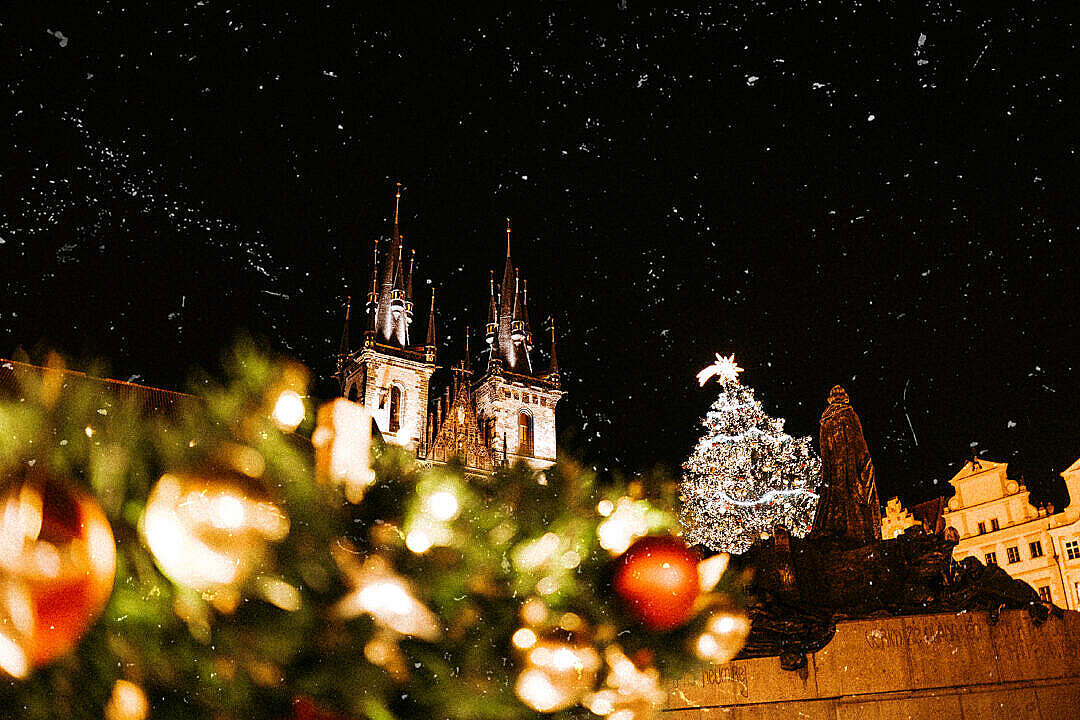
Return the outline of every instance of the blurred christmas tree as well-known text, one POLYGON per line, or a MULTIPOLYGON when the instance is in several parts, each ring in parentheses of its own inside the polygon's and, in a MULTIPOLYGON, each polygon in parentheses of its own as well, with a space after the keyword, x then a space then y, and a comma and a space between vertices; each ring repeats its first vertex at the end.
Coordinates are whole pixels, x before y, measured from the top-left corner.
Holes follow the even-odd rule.
POLYGON ((717 354, 717 361, 700 372, 697 379, 702 386, 714 376, 721 387, 721 393, 701 422, 706 431, 684 465, 684 476, 680 491, 681 508, 680 517, 688 542, 731 553, 742 553, 764 534, 771 534, 775 526, 784 526, 797 536, 803 536, 810 528, 819 498, 813 491, 820 482, 821 464, 813 450, 811 437, 793 438, 784 432, 784 419, 769 417, 755 398, 753 389, 740 383, 738 375, 742 371, 732 356, 725 358, 717 354))
POLYGON ((244 346, 230 355, 225 384, 200 377, 191 396, 105 382, 55 367, 0 365, 0 677, 0 712, 4 717, 133 720, 172 718, 467 718, 604 717, 625 720, 653 717, 664 697, 662 678, 674 679, 698 661, 725 662, 739 650, 749 629, 721 555, 704 560, 676 537, 676 519, 636 481, 599 486, 592 474, 566 461, 540 474, 523 466, 499 468, 492 477, 466 477, 459 466, 420 464, 402 449, 373 442, 371 419, 364 407, 339 399, 312 412, 304 368, 244 346))

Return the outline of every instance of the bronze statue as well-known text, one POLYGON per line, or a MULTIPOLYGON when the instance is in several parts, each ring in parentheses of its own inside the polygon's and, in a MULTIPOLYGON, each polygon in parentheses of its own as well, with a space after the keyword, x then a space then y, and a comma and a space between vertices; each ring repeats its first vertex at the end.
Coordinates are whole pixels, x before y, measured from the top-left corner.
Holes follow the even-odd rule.
POLYGON ((820 423, 820 448, 822 459, 822 486, 821 495, 811 532, 815 535, 832 535, 868 542, 881 541, 881 514, 875 480, 874 467, 864 438, 860 420, 851 406, 847 392, 838 384, 830 392, 827 406, 822 415, 820 423))

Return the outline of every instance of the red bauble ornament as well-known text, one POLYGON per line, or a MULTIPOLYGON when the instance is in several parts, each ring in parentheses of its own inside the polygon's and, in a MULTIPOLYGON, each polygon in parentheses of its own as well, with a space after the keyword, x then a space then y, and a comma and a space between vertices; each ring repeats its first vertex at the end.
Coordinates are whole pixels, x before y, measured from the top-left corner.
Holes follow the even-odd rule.
POLYGON ((697 566, 702 558, 679 539, 671 536, 654 536, 639 539, 618 559, 614 577, 614 586, 617 593, 626 604, 631 614, 643 625, 652 631, 666 631, 681 625, 690 619, 693 605, 700 592, 697 566))
POLYGON ((41 471, 31 471, 0 497, 0 540, 4 548, 0 563, 0 584, 6 591, 0 602, 0 633, 3 637, 4 652, 0 658, 0 669, 13 676, 20 677, 70 651, 104 607, 112 591, 116 562, 115 543, 109 522, 94 499, 41 471))
POLYGON ((318 706, 308 697, 298 697, 293 700, 293 715, 291 720, 346 720, 346 717, 330 712, 326 711, 318 706))

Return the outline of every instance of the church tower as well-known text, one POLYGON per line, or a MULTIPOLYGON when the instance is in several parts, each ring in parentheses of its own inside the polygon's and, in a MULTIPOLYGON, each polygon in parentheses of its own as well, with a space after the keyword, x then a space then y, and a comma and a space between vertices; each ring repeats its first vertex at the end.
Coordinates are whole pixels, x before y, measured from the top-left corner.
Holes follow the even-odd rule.
POLYGON ((405 240, 400 231, 400 210, 401 188, 398 182, 395 200, 393 231, 388 242, 375 242, 370 288, 367 295, 363 347, 356 352, 349 349, 349 307, 338 362, 338 376, 344 397, 361 403, 370 409, 379 428, 387 440, 415 451, 421 458, 426 454, 428 391, 431 377, 437 367, 434 330, 434 292, 432 296, 425 343, 412 344, 412 326, 414 318, 413 283, 415 251, 406 255, 405 240))
POLYGON ((529 322, 527 285, 511 262, 511 224, 507 217, 506 238, 506 255, 501 285, 496 298, 496 288, 492 275, 485 339, 489 346, 486 370, 474 386, 475 405, 484 439, 498 460, 511 464, 521 460, 539 470, 550 466, 556 461, 556 440, 555 407, 563 395, 554 344, 554 328, 552 332, 551 366, 546 374, 534 371, 531 355, 533 338, 529 322))
POLYGON ((433 290, 424 344, 413 344, 415 255, 407 253, 399 222, 401 190, 399 184, 395 199, 393 232, 389 240, 375 243, 370 282, 365 309, 363 347, 352 351, 349 334, 351 309, 348 305, 336 372, 344 397, 367 406, 386 440, 412 450, 418 458, 439 464, 458 459, 471 473, 491 473, 497 466, 522 461, 537 469, 545 469, 556 462, 556 406, 564 394, 555 351, 555 332, 552 326, 551 364, 546 372, 533 368, 533 337, 529 319, 527 283, 513 264, 510 252, 511 227, 507 218, 505 263, 500 285, 491 272, 485 333, 487 361, 479 377, 472 367, 469 331, 465 333, 464 360, 439 374, 434 393, 431 382, 436 370, 435 295, 433 290))

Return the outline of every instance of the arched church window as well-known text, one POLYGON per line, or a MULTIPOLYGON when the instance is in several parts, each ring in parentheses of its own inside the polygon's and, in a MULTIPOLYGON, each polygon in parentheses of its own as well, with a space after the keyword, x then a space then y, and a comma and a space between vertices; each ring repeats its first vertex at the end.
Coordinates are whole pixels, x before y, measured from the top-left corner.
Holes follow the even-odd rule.
POLYGON ((519 431, 518 453, 522 455, 533 455, 533 418, 526 410, 522 409, 519 413, 518 423, 519 431))
POLYGON ((349 400, 354 402, 358 400, 359 392, 358 385, 354 383, 349 388, 347 396, 349 400))
POLYGON ((389 433, 396 433, 400 430, 401 420, 401 414, 403 395, 401 388, 397 385, 393 385, 390 390, 389 403, 389 433))

